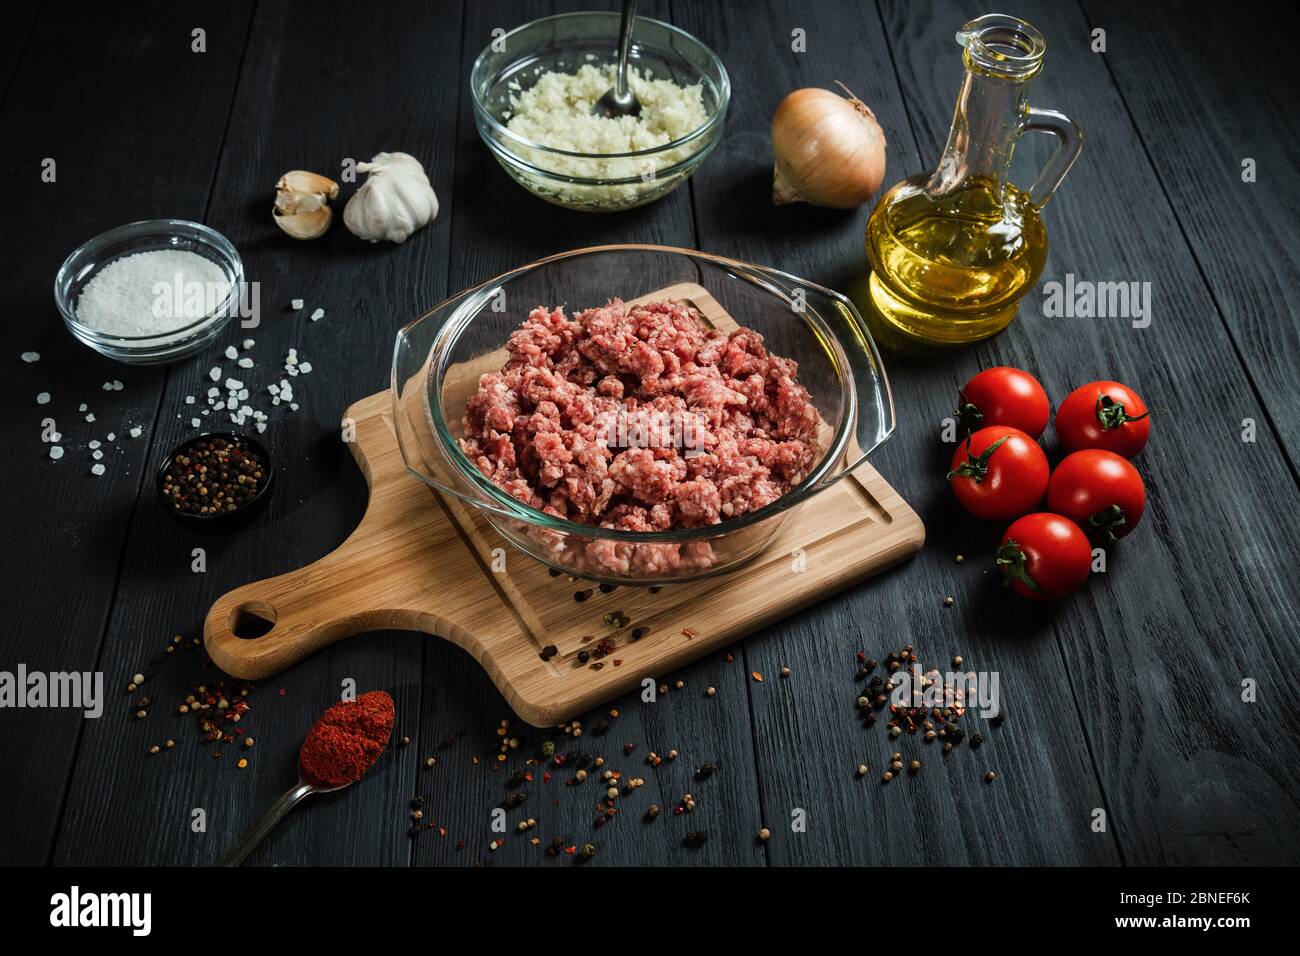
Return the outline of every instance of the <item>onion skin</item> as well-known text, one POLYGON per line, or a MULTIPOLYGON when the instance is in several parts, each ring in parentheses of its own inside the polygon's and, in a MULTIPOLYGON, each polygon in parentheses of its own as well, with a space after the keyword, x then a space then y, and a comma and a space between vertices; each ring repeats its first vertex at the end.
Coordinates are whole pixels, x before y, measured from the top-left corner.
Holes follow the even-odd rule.
POLYGON ((777 205, 799 202, 836 209, 851 209, 860 206, 878 190, 885 176, 885 137, 872 111, 851 93, 846 97, 822 88, 803 88, 790 93, 779 106, 772 121, 771 134, 775 160, 772 202, 777 205))

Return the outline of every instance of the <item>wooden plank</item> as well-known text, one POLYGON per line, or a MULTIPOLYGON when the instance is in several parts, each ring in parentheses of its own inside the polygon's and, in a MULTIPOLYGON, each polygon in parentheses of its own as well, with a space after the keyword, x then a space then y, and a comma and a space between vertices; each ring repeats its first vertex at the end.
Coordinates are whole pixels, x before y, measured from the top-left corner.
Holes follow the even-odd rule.
MULTIPOLYGON (((630 694, 613 703, 621 715, 605 737, 581 737, 581 749, 608 757, 611 767, 647 779, 615 821, 597 830, 593 825, 600 788, 559 790, 569 775, 558 773, 549 785, 539 779, 525 788, 529 800, 509 817, 511 828, 520 814, 534 816, 540 823, 532 833, 545 842, 564 836, 579 844, 591 839, 600 849, 592 864, 762 864, 764 854, 746 838, 724 838, 720 827, 747 833, 759 815, 744 674, 713 656, 675 674, 657 675, 673 684, 679 675, 687 686, 644 704, 630 694), (652 771, 642 761, 649 748, 663 753, 676 746, 683 756, 652 771), (682 849, 681 838, 690 829, 712 830, 713 836, 698 852, 682 849), (672 809, 687 787, 693 787, 700 806, 694 814, 673 815, 672 809), (718 761, 720 770, 707 782, 691 784, 693 768, 706 761, 718 761), (655 823, 643 823, 640 815, 652 800, 666 811, 655 823), (623 756, 622 744, 636 744, 632 757, 623 756), (716 697, 705 697, 703 687, 715 684, 716 697)), ((420 739, 427 751, 410 757, 412 762, 436 752, 439 765, 420 771, 419 790, 429 798, 432 816, 448 825, 446 840, 427 833, 416 842, 415 861, 420 864, 521 864, 540 860, 556 866, 573 862, 571 857, 550 858, 523 838, 510 837, 499 851, 490 853, 492 809, 506 793, 505 781, 547 735, 527 731, 522 747, 503 765, 494 760, 497 724, 510 713, 474 660, 440 642, 428 642, 420 739), (461 742, 444 753, 432 748, 450 732, 464 732, 461 742)), ((453 203, 466 213, 455 218, 449 286, 467 287, 514 267, 564 249, 614 242, 645 242, 694 246, 689 194, 685 186, 655 204, 612 216, 565 211, 530 196, 506 176, 480 142, 467 105, 461 112, 457 149, 459 176, 453 203)), ((493 27, 511 28, 534 17, 591 7, 581 0, 532 4, 525 13, 512 3, 495 0, 469 4, 461 69, 467 75, 474 57, 490 40, 493 27)), ((641 4, 643 15, 672 21, 666 1, 641 4)), ((584 721, 588 730, 609 708, 601 708, 584 721)), ((563 752, 569 738, 553 734, 563 752)))
MULTIPOLYGON (((799 864, 1008 864, 1112 863, 1118 859, 1114 841, 1060 821, 1083 820, 1100 799, 1077 718, 1059 702, 1070 693, 1045 617, 998 596, 985 570, 989 533, 969 528, 958 516, 942 477, 950 451, 935 438, 959 386, 984 361, 969 351, 932 363, 886 355, 899 421, 897 434, 872 461, 917 509, 927 526, 927 547, 909 564, 778 625, 745 644, 745 668, 769 674, 788 664, 790 679, 751 685, 760 773, 773 838, 768 851, 773 862, 799 864), (854 719, 856 650, 877 658, 910 642, 926 662, 942 667, 958 652, 977 670, 998 670, 1011 718, 977 754, 962 748, 947 757, 911 738, 891 743, 881 723, 865 733, 854 719), (894 750, 925 763, 922 773, 883 787, 878 782, 894 750), (791 814, 799 808, 808 814, 807 832, 791 833, 791 814), (981 778, 995 768, 1004 782, 988 789, 981 778), (1059 716, 1038 726, 1028 715, 1049 710, 1059 716), (872 770, 867 780, 856 779, 855 767, 864 761, 872 770), (959 568, 952 559, 958 551, 971 557, 959 568), (945 594, 956 597, 955 607, 943 607, 945 594)), ((877 10, 862 4, 833 18, 810 16, 799 3, 755 3, 741 23, 717 17, 707 3, 678 3, 679 23, 712 45, 733 70, 738 96, 727 137, 693 182, 698 229, 704 249, 770 265, 850 293, 859 292, 866 275, 863 226, 872 203, 854 212, 838 212, 798 205, 774 208, 769 203, 771 168, 769 122, 781 99, 794 88, 845 83, 874 110, 889 143, 887 185, 934 162, 937 147, 927 142, 918 154, 903 98, 926 94, 925 111, 946 130, 962 69, 952 33, 967 18, 950 10, 930 21, 891 24, 886 39, 877 10), (935 49, 899 51, 900 34, 933 36, 935 49), (806 30, 807 53, 790 51, 794 29, 806 30), (903 78, 902 93, 891 66, 891 46, 903 78), (907 66, 928 74, 922 83, 907 66)))
MULTIPOLYGON (((10 185, 0 255, 7 264, 5 320, 11 336, 8 371, 0 380, 0 430, 13 441, 0 464, 0 505, 10 517, 9 541, 0 568, 9 586, 0 602, 8 625, 0 639, 0 659, 36 670, 94 670, 109 663, 99 655, 115 587, 118 562, 138 488, 149 475, 148 440, 127 437, 132 424, 152 428, 165 372, 128 368, 93 354, 66 332, 51 297, 54 274, 71 249, 102 231, 135 220, 162 217, 203 218, 251 12, 251 3, 208 3, 183 10, 157 1, 140 5, 131 19, 111 7, 66 8, 53 4, 41 14, 0 109, 0 126, 7 131, 0 171, 10 185), (54 419, 67 455, 55 463, 40 437, 45 417, 54 419), (89 440, 105 441, 107 474, 92 478, 89 440), (208 30, 209 54, 191 53, 190 30, 199 23, 208 30), (55 160, 55 182, 41 182, 44 159, 55 160), (39 351, 39 364, 18 362, 18 352, 39 351), (101 382, 124 381, 124 391, 103 392, 101 382), (84 401, 97 420, 87 423, 77 407, 84 401), (35 396, 50 391, 51 403, 38 407, 35 396)), ((79 736, 118 723, 116 713, 89 722, 73 711, 21 711, 7 714, 0 756, 20 785, 0 791, 0 842, 10 863, 46 863, 79 736)), ((23 36, 21 13, 7 43, 23 36)), ((121 676, 121 662, 108 676, 109 687, 121 676)))
MULTIPOLYGON (((1001 656, 1013 651, 1035 669, 1032 692, 1019 688, 1031 672, 1003 669, 1011 713, 1048 715, 1026 731, 1040 739, 1076 707, 1101 784, 1081 774, 1071 783, 1078 796, 1050 825, 1097 845, 1081 808, 1104 807, 1127 864, 1294 863, 1298 855, 1294 817, 1270 809, 1293 804, 1300 793, 1300 749, 1288 714, 1269 704, 1243 704, 1241 681, 1251 676, 1280 696, 1300 658, 1292 637, 1300 628, 1287 571, 1297 560, 1297 515, 1273 504, 1278 489, 1293 487, 1286 463, 1276 445, 1240 442, 1240 420, 1266 414, 1245 378, 1223 325, 1209 319, 1215 307, 1101 57, 1089 50, 1090 32, 1081 11, 1069 5, 1029 1, 1018 12, 1046 34, 1048 63, 1032 89, 1032 102, 1073 115, 1089 138, 1083 156, 1045 213, 1053 247, 1043 279, 1138 280, 1153 283, 1152 325, 1137 330, 1126 320, 1044 319, 1041 291, 1030 293, 1014 326, 988 344, 941 364, 956 385, 977 365, 1014 364, 1036 372, 1055 401, 1089 378, 1115 378, 1135 385, 1155 410, 1152 442, 1137 460, 1149 492, 1144 527, 1111 551, 1108 574, 1058 609, 1029 608, 992 595, 979 582, 981 561, 955 575, 962 632, 980 632, 1001 656), (1196 395, 1212 396, 1205 411, 1186 414, 1196 395)), ((934 157, 945 139, 958 75, 950 34, 967 16, 959 4, 882 4, 896 64, 923 156, 934 157)), ((940 482, 931 477, 935 505, 955 528, 948 549, 985 555, 996 530, 959 522, 940 482)), ((944 413, 952 391, 916 390, 909 365, 899 406, 914 404, 930 429, 944 413)), ((1037 789, 1003 776, 1021 825, 1045 815, 1037 789)), ((913 454, 939 468, 929 438, 913 454)), ((1241 235, 1257 228, 1254 220, 1226 220, 1241 235)), ((920 507, 932 531, 946 520, 920 507)), ((1147 42, 1141 32, 1112 42, 1147 42)), ((1029 144, 1038 160, 1047 144, 1029 144)))
MULTIPOLYGON (((259 5, 214 192, 210 222, 240 248, 249 277, 261 283, 262 322, 256 330, 231 329, 212 352, 172 371, 149 461, 194 432, 187 421, 202 404, 213 364, 247 382, 272 421, 263 439, 279 463, 278 486, 268 510, 246 529, 218 537, 199 537, 173 522, 147 494, 136 514, 104 661, 113 689, 172 632, 197 635, 205 608, 236 584, 302 565, 335 547, 357 523, 365 504, 364 484, 340 438, 339 420, 354 398, 384 386, 395 330, 446 294, 444 268, 454 210, 448 203, 434 223, 401 245, 361 243, 338 222, 324 238, 302 244, 283 235, 270 219, 275 180, 290 168, 314 169, 338 177, 344 156, 363 160, 383 149, 403 149, 421 159, 445 204, 456 174, 451 150, 460 78, 460 4, 385 3, 358 15, 355 7, 337 2, 311 5, 259 5), (278 380, 290 346, 315 370, 292 380, 302 409, 272 408, 261 389, 278 380), (219 351, 247 336, 255 339, 253 369, 239 369, 219 351), (191 574, 189 557, 194 547, 207 548, 207 573, 191 574), (289 311, 290 299, 302 297, 305 310, 289 311), (327 312, 317 323, 307 317, 318 306, 327 312), (185 395, 200 395, 199 405, 184 405, 185 395)), ((398 706, 399 732, 414 725, 421 695, 420 647, 407 636, 383 633, 330 650, 255 692, 248 728, 257 741, 247 771, 234 768, 235 751, 213 761, 169 713, 188 687, 206 673, 197 663, 167 668, 148 691, 163 705, 145 721, 124 727, 116 716, 89 730, 76 773, 57 860, 86 863, 210 863, 294 778, 296 749, 313 721, 351 679, 360 691, 378 688, 391 692, 398 706), (174 735, 179 747, 162 758, 146 757, 145 746, 162 734, 174 735), (190 833, 186 815, 198 805, 209 813, 206 834, 190 833), (142 782, 105 792, 101 781, 129 776, 142 782)), ((300 808, 251 858, 252 863, 404 864, 408 859, 403 810, 412 772, 381 768, 352 792, 300 808)))
POLYGON ((32 34, 42 5, 38 1, 26 5, 9 15, 8 27, 0 36, 0 106, 2 106, 19 63, 22 54, 32 34))
POLYGON ((1295 117, 1291 41, 1300 25, 1300 15, 1293 4, 1263 4, 1248 17, 1224 17, 1221 9, 1204 2, 1186 2, 1157 12, 1148 6, 1088 0, 1085 5, 1089 27, 1106 29, 1110 47, 1103 58, 1116 82, 1184 239, 1190 244, 1200 275, 1209 285, 1214 305, 1274 428, 1260 421, 1261 441, 1279 442, 1298 480, 1297 463, 1300 459, 1300 403, 1295 400, 1295 385, 1300 362, 1300 308, 1293 294, 1300 276, 1300 197, 1295 188, 1295 170, 1300 164, 1300 121, 1295 117), (1242 163, 1249 158, 1256 162, 1256 181, 1244 183, 1242 163), (1167 29, 1172 18, 1189 26, 1174 37, 1167 29))

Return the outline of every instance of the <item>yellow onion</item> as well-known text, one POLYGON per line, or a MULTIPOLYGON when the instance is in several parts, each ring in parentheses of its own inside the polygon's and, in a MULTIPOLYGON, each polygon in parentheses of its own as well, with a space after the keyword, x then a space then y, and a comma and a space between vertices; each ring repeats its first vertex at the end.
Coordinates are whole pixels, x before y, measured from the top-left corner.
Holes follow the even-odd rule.
POLYGON ((822 88, 803 88, 790 93, 779 106, 772 122, 771 135, 775 157, 773 202, 778 205, 800 202, 843 210, 859 206, 874 194, 884 179, 886 142, 873 112, 840 83, 848 98, 822 88))

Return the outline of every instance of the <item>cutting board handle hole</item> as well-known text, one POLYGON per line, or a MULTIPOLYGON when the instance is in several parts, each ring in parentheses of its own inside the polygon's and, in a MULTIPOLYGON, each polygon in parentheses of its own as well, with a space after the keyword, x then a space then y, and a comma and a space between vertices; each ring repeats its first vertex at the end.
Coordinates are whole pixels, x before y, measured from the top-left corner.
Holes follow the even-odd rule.
POLYGON ((241 639, 254 639, 263 637, 275 627, 277 617, 275 609, 270 605, 263 602, 251 602, 236 607, 231 613, 229 624, 231 632, 241 639))

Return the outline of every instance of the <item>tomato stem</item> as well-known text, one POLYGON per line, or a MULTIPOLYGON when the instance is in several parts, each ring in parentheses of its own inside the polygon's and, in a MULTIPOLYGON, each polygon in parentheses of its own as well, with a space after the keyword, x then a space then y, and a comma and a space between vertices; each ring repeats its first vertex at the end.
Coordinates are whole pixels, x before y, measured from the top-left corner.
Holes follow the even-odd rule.
POLYGON ((1099 394, 1096 406, 1096 415, 1101 424, 1104 431, 1116 429, 1128 422, 1139 421, 1149 416, 1149 411, 1137 416, 1131 416, 1127 415, 1124 405, 1116 402, 1109 396, 1103 394, 1099 394))
POLYGON ((1114 543, 1118 538, 1116 531, 1125 526, 1127 522, 1123 509, 1117 505, 1112 505, 1091 516, 1088 520, 1089 528, 1100 536, 1108 543, 1114 543))
POLYGON ((1019 581, 1034 592, 1046 596, 1042 588, 1032 579, 1027 570, 1027 555, 1018 543, 1013 540, 1008 540, 997 549, 996 556, 996 562, 1002 573, 1002 586, 1009 586, 1015 581, 1019 581))
POLYGON ((968 434, 978 430, 984 420, 983 412, 965 396, 964 392, 959 391, 959 401, 954 414, 960 426, 966 430, 968 434))
POLYGON ((987 447, 979 456, 975 456, 971 450, 971 440, 969 434, 966 440, 967 460, 949 472, 946 477, 950 480, 956 477, 962 476, 969 477, 977 484, 981 483, 987 475, 988 468, 990 459, 997 449, 1012 437, 1007 435, 999 439, 987 447))

